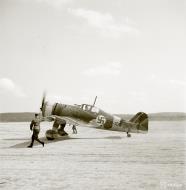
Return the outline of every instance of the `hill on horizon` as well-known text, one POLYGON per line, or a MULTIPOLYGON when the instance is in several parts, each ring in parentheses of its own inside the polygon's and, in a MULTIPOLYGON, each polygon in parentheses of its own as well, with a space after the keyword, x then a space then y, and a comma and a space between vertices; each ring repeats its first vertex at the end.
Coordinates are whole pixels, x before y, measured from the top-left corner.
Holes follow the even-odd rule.
MULTIPOLYGON (((31 121, 34 117, 35 112, 13 112, 11 113, 0 113, 0 122, 27 122, 31 121)), ((151 121, 173 121, 186 120, 186 113, 180 112, 160 112, 158 113, 150 113, 148 114, 150 122, 151 121)), ((127 120, 131 119, 134 115, 132 114, 114 114, 121 117, 126 120, 127 120)))
POLYGON ((13 112, 11 113, 0 113, 0 122, 26 122, 30 121, 34 118, 35 112, 13 112))
MULTIPOLYGON (((151 121, 171 121, 186 120, 186 113, 182 112, 159 112, 157 113, 150 113, 148 114, 150 122, 151 121)), ((128 120, 130 119, 135 115, 131 114, 117 114, 117 116, 123 117, 121 118, 128 120)))

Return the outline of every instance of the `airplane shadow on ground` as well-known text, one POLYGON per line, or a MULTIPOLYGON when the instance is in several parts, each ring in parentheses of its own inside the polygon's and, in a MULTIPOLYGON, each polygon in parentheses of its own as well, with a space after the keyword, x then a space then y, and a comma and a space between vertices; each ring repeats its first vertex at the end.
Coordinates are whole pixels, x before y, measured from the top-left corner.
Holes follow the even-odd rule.
MULTIPOLYGON (((113 136, 103 137, 99 137, 83 138, 78 138, 78 137, 76 138, 68 136, 64 136, 53 140, 48 140, 44 137, 40 138, 41 141, 44 141, 45 145, 48 144, 57 142, 67 140, 74 140, 83 139, 87 140, 98 139, 120 139, 123 137, 117 136, 113 136)), ((29 145, 31 141, 31 139, 22 138, 24 139, 18 138, 14 138, 16 139, 2 139, 5 140, 26 140, 25 142, 19 143, 9 147, 10 148, 27 148, 28 144, 29 145)), ((38 146, 38 145, 42 146, 41 144, 36 141, 34 141, 34 145, 32 146, 38 146)))

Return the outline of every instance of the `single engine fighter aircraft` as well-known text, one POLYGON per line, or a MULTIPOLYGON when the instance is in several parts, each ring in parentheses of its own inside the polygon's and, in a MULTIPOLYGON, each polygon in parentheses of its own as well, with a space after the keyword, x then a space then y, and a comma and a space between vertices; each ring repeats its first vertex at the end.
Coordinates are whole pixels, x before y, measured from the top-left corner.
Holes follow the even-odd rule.
POLYGON ((127 137, 129 137, 132 135, 129 133, 144 133, 148 131, 148 116, 146 113, 142 112, 137 113, 137 114, 128 121, 125 120, 115 115, 110 114, 100 109, 95 106, 97 95, 96 97, 93 104, 91 105, 87 104, 77 105, 70 105, 58 103, 50 104, 46 101, 45 100, 45 94, 43 97, 42 104, 40 109, 42 113, 43 120, 48 121, 54 121, 54 123, 52 129, 46 131, 46 138, 49 140, 53 140, 59 137, 59 136, 63 136, 68 135, 65 131, 64 129, 67 123, 68 124, 73 125, 92 126, 103 129, 119 131, 122 131, 127 133, 127 137))

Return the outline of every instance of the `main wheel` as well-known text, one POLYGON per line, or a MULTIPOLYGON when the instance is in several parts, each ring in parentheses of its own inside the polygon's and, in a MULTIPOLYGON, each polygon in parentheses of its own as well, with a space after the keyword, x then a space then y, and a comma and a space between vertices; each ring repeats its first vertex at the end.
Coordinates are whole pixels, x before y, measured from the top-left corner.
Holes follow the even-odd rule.
POLYGON ((58 133, 56 131, 52 130, 47 130, 45 134, 45 135, 48 141, 49 140, 53 140, 57 138, 58 137, 58 133))

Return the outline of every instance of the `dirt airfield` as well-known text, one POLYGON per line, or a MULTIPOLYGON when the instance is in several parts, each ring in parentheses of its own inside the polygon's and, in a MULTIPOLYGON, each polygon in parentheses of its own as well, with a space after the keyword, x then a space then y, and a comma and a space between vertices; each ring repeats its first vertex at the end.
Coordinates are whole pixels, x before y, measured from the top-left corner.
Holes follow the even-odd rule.
POLYGON ((110 131, 77 126, 78 134, 72 134, 72 127, 65 127, 69 135, 54 142, 48 142, 44 137, 45 131, 51 127, 52 123, 42 123, 40 137, 44 138, 45 144, 44 148, 36 143, 33 148, 26 148, 30 141, 31 133, 29 130, 29 123, 0 123, 0 189, 24 189, 36 189, 47 190, 45 189, 92 190, 98 189, 101 190, 140 190, 144 189, 148 190, 155 189, 165 190, 169 189, 174 190, 182 190, 186 189, 186 169, 185 165, 186 157, 186 121, 175 121, 170 122, 150 122, 149 130, 149 134, 132 134, 132 138, 127 138, 125 133, 114 131, 110 131))

